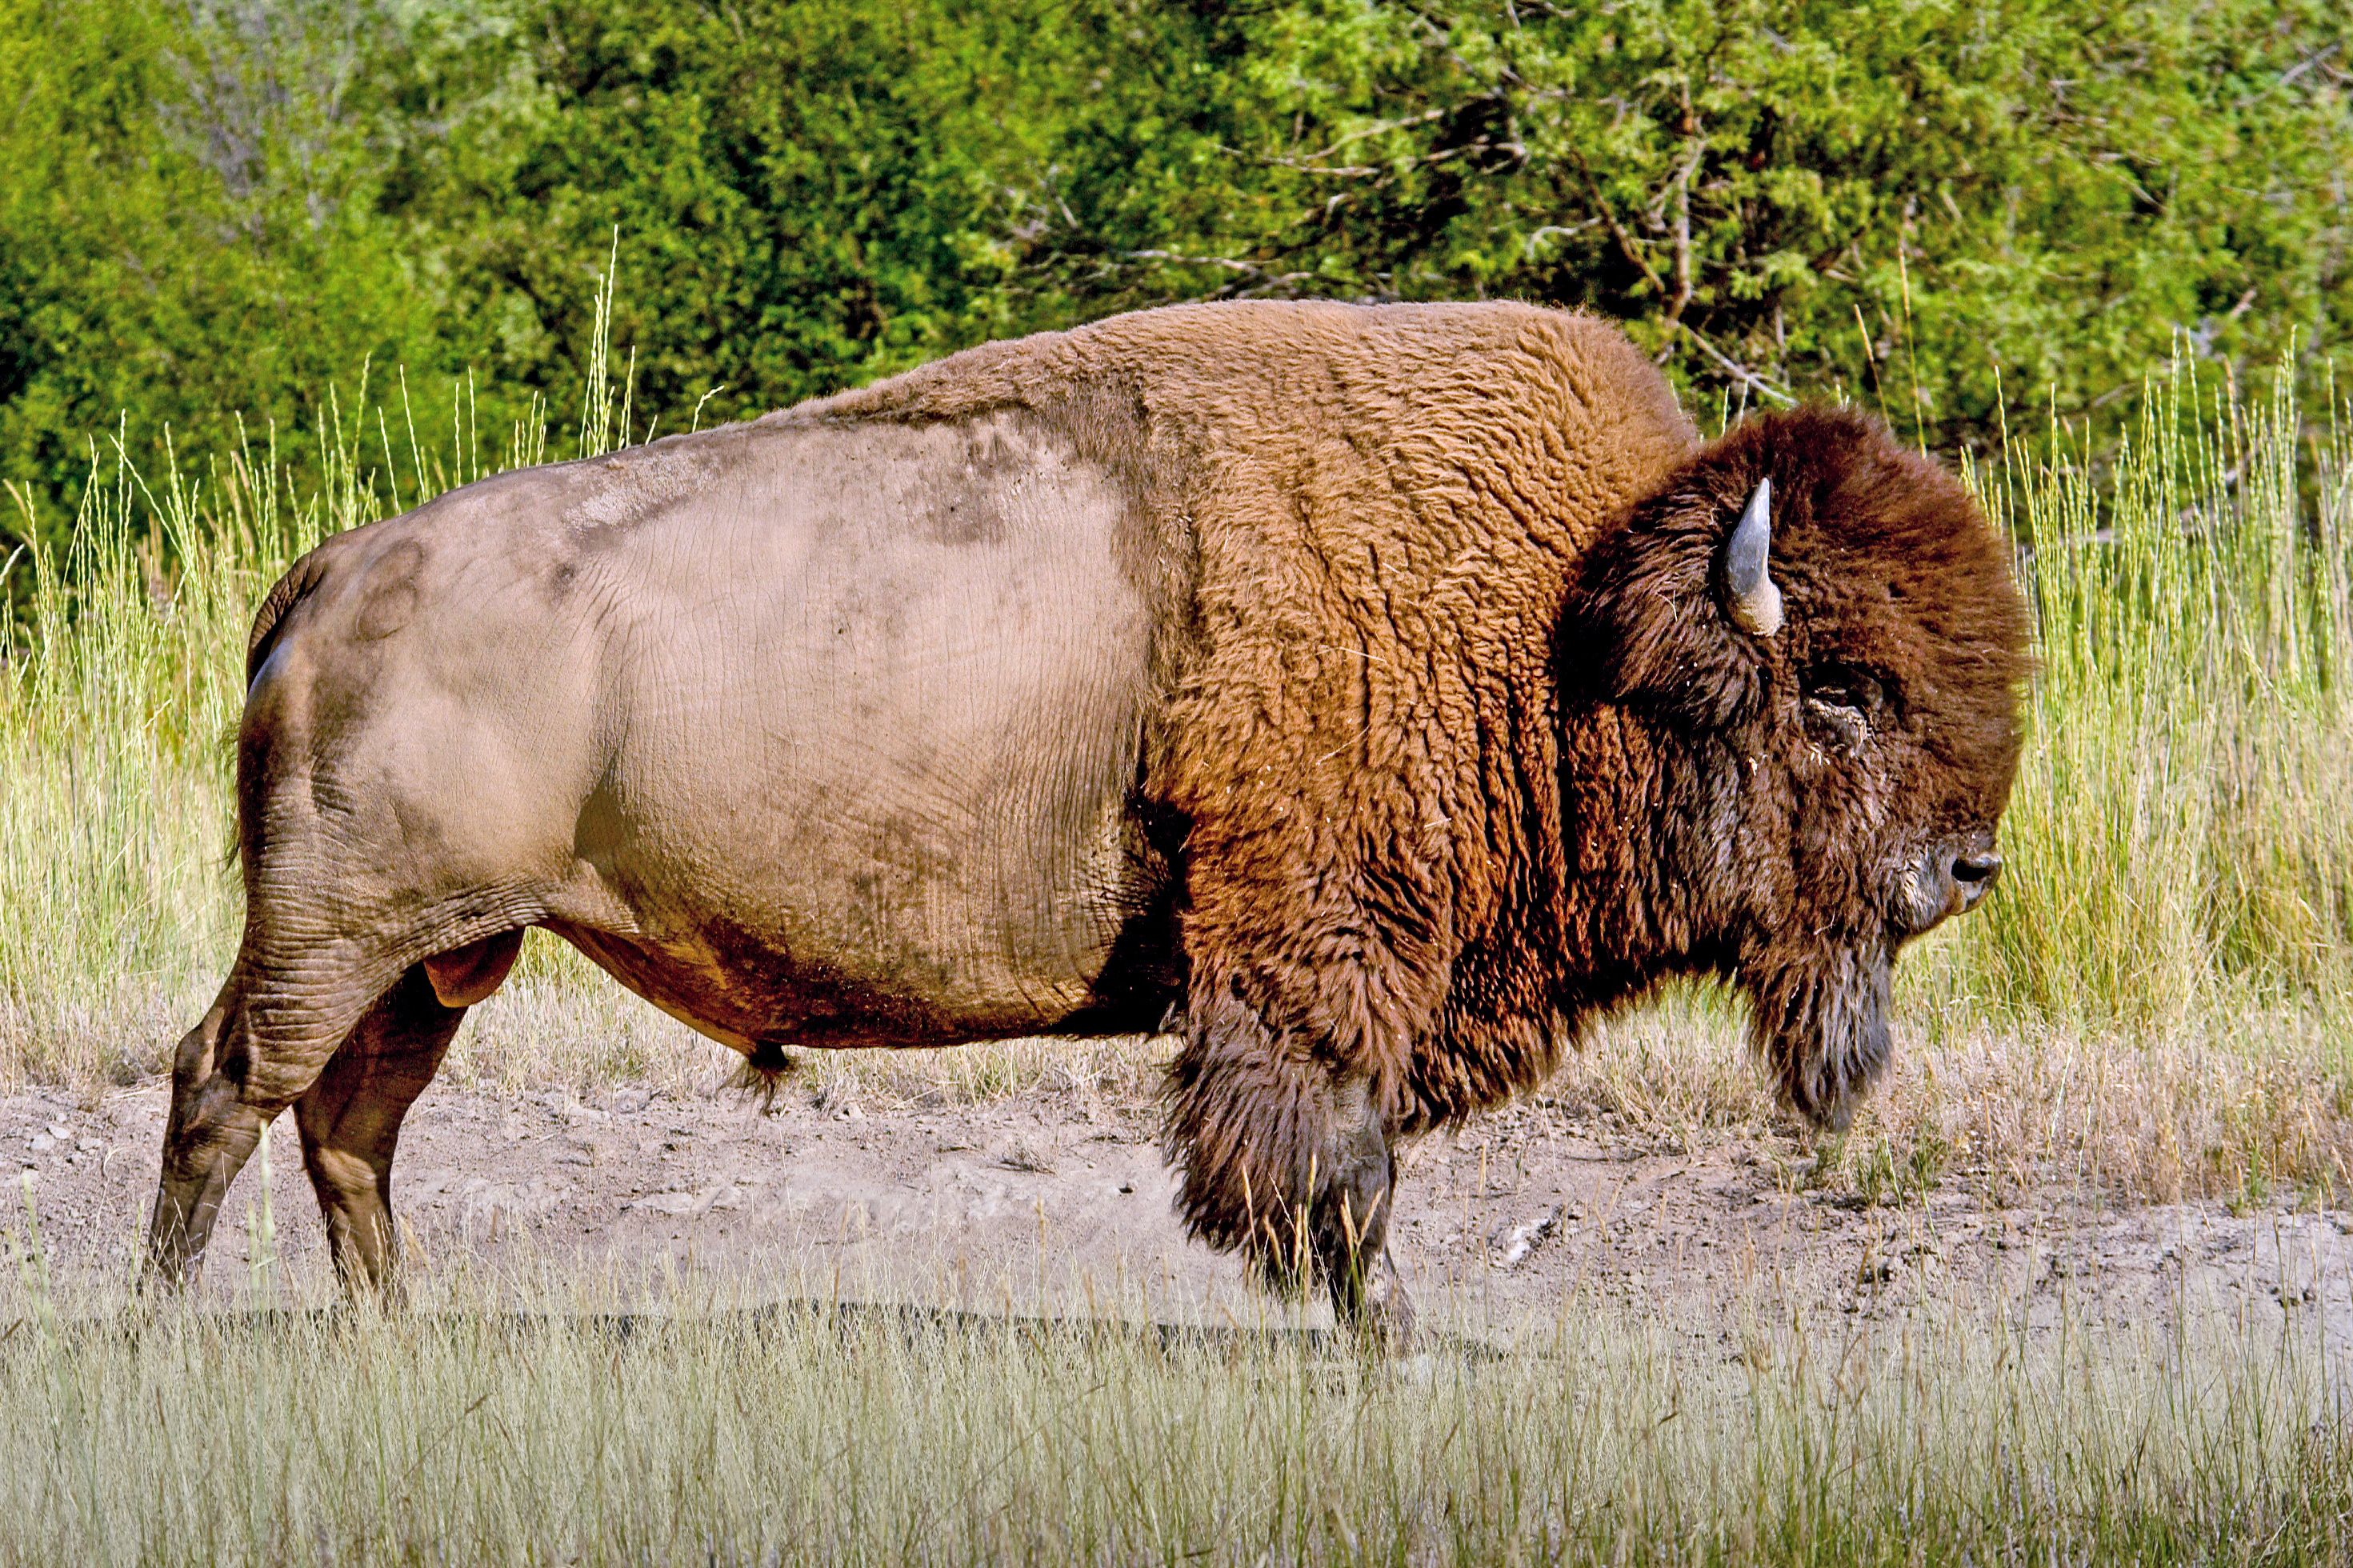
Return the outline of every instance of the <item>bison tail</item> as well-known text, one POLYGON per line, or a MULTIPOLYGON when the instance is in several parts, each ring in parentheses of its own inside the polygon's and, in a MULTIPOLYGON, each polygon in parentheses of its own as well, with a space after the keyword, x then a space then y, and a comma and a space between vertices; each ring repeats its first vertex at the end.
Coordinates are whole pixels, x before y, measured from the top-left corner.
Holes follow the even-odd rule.
POLYGON ((286 618, 294 606, 318 586, 324 574, 316 550, 299 560, 269 591, 258 610, 248 640, 245 671, 248 689, 273 649, 286 618))

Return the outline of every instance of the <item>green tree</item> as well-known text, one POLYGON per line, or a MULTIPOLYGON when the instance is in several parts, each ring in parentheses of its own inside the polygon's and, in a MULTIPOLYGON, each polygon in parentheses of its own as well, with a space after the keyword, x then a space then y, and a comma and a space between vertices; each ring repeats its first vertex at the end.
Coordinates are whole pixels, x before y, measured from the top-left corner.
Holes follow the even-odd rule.
POLYGON ((447 431, 449 384, 471 373, 471 415, 493 452, 506 426, 575 405, 601 276, 619 234, 614 375, 636 349, 636 433, 755 412, 892 372, 972 342, 1172 300, 1255 295, 1418 299, 1504 295, 1588 307, 1622 321, 1699 402, 1845 391, 1941 445, 1983 438, 2000 398, 2075 411, 2127 389, 2176 343, 2239 366, 2274 355, 2291 331, 2332 348, 2353 328, 2353 14, 2316 0, 0 0, 0 478, 69 493, 93 438, 127 413, 135 437, 216 449, 237 431, 302 431, 372 363, 381 396, 404 369, 426 442, 447 431))
POLYGON ((1106 21, 1116 19, 1127 59, 1186 47, 1185 29, 1146 6, 1099 14, 1052 0, 876 5, 865 0, 742 0, 722 6, 663 0, 620 5, 548 0, 508 35, 526 90, 485 91, 480 39, 415 37, 407 46, 406 121, 443 126, 403 140, 386 179, 387 208, 435 258, 466 358, 495 379, 553 386, 576 353, 612 235, 619 233, 623 270, 614 341, 637 346, 640 405, 682 416, 717 384, 706 418, 754 412, 880 375, 992 335, 1065 323, 1089 310, 1087 278, 1044 279, 1028 264, 1060 183, 1103 178, 1123 143, 1149 138, 1166 91, 1156 77, 1107 73, 1106 21), (448 100, 470 106, 451 120, 434 109, 448 100))
POLYGON ((216 446, 234 438, 239 414, 259 437, 269 424, 299 427, 311 402, 365 362, 433 361, 438 302, 415 286, 412 258, 381 243, 367 128, 352 105, 375 13, 332 0, 269 0, 172 7, 92 0, 0 0, 0 99, 15 111, 0 123, 0 475, 50 491, 69 487, 86 468, 91 437, 126 416, 143 444, 169 429, 183 446, 216 446))
POLYGON ((1067 237, 1074 279, 1107 268, 1124 302, 1188 294, 1313 293, 1404 299, 1504 294, 1592 308, 1622 320, 1690 387, 1768 396, 1839 387, 1949 440, 1980 431, 1996 415, 1998 369, 2010 390, 2080 409, 2162 363, 2179 332, 2200 353, 2267 359, 2290 330, 2333 345, 2353 326, 2353 98, 2348 92, 2353 9, 2306 0, 1630 0, 1599 5, 1518 0, 1395 5, 1310 0, 1235 9, 1215 26, 1221 160, 1211 181, 1166 181, 1153 197, 1162 241, 1124 250, 1067 237))

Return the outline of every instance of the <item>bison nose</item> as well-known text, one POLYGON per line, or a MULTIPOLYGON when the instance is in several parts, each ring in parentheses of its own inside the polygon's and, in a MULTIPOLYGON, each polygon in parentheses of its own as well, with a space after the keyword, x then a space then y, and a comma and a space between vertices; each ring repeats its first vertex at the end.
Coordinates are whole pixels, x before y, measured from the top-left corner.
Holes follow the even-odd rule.
POLYGON ((2003 864, 2002 857, 1997 852, 1989 849, 1968 853, 1956 858, 1952 864, 1951 874, 1960 891, 1963 909, 1971 907, 1988 892, 1999 879, 2003 864))

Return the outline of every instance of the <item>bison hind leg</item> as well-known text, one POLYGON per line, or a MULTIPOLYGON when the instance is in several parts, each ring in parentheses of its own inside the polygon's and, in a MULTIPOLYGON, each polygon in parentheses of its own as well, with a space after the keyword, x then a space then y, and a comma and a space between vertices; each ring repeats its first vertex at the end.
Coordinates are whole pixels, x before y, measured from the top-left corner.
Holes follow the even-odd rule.
POLYGON ((148 1233, 150 1277, 170 1286, 193 1279, 231 1184, 280 1110, 309 1090, 340 1043, 367 1011, 383 983, 362 965, 335 963, 292 966, 271 963, 249 927, 246 947, 216 1004, 176 1048, 159 1182, 148 1233))
MULTIPOLYGON (((468 1010, 464 1005, 450 1005, 443 988, 449 966, 437 973, 429 961, 413 967, 365 1014, 293 1106, 306 1167, 322 1207, 335 1273, 348 1289, 390 1287, 398 1252, 390 1202, 391 1170, 401 1126, 410 1107, 434 1077, 468 1010)), ((520 931, 505 946, 511 962, 520 931)))
POLYGON ((1166 1079, 1166 1149, 1181 1172, 1177 1207, 1191 1234, 1215 1247, 1240 1251, 1271 1286, 1287 1294, 1320 1281, 1344 1326, 1397 1335, 1409 1327, 1411 1314, 1385 1249, 1396 1174, 1389 1134, 1366 1076, 1336 1066, 1326 1056, 1280 1039, 1240 997, 1212 991, 1187 1016, 1185 1043, 1166 1079))
POLYGON ((146 1278, 169 1288, 192 1279, 230 1184, 268 1129, 269 1114, 242 1100, 235 1077, 218 1070, 221 1058, 242 1027, 245 1000, 234 977, 205 1017, 182 1038, 174 1053, 174 1089, 167 1119, 163 1163, 150 1218, 146 1278))
POLYGON ((470 1002, 493 991, 513 962, 522 932, 512 929, 407 965, 383 940, 338 948, 288 941, 275 921, 250 919, 238 962, 211 1010, 177 1047, 162 1165, 147 1243, 151 1277, 170 1285, 194 1278, 231 1184, 280 1110, 294 1106, 307 1169, 322 1203, 335 1266, 346 1283, 381 1281, 392 1264, 388 1171, 402 1117, 434 1074, 470 1002))

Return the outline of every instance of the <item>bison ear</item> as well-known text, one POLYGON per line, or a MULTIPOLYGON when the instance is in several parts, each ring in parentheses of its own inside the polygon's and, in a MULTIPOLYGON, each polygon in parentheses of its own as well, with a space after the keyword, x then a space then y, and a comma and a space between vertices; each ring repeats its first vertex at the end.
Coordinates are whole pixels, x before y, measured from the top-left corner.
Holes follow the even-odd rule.
POLYGON ((1723 550, 1723 574, 1729 612, 1736 622, 1747 632, 1761 637, 1772 637, 1783 623, 1782 596, 1769 572, 1771 483, 1768 477, 1760 481, 1723 550))

